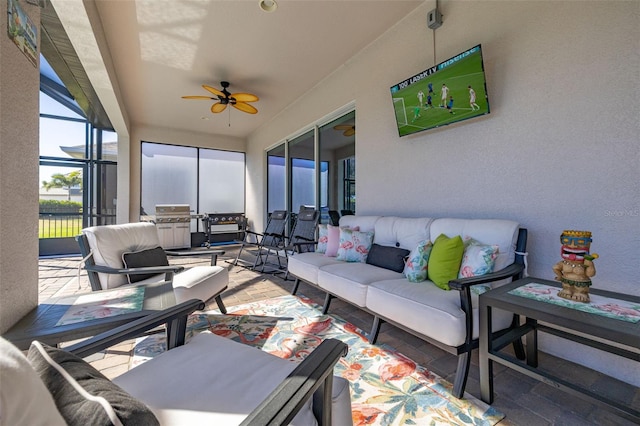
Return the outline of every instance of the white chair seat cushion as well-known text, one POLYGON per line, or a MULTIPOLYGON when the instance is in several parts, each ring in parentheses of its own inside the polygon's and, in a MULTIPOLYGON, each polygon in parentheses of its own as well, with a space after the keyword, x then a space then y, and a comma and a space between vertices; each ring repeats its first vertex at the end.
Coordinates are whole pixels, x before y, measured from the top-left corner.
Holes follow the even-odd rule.
MULTIPOLYGON (((429 280, 418 283, 411 283, 404 278, 374 282, 369 287, 365 306, 370 310, 380 315, 391 319, 417 332, 450 346, 458 346, 464 343, 466 332, 465 316, 460 307, 460 294, 457 290, 446 291, 439 288, 429 280)), ((512 315, 504 311, 494 310, 493 317, 494 330, 500 330, 510 326, 512 315)), ((477 338, 479 334, 479 323, 478 296, 472 292, 473 316, 473 338, 477 338)))
POLYGON ((174 275, 173 281, 173 285, 176 302, 179 303, 192 299, 199 299, 206 302, 214 296, 220 293, 228 286, 229 280, 228 270, 220 266, 195 266, 174 275))
POLYGON ((319 287, 331 293, 360 307, 366 306, 367 293, 367 289, 371 283, 382 280, 403 278, 403 274, 369 264, 356 262, 351 263, 347 262, 338 262, 340 263, 324 266, 318 272, 318 283, 319 287))
MULTIPOLYGON (((205 332, 194 336, 189 343, 159 355, 150 362, 143 363, 113 380, 117 384, 135 397, 147 404, 163 425, 179 425, 194 424, 227 425, 238 424, 281 383, 297 364, 271 355, 254 348, 205 332), (228 373, 243 369, 244 375, 228 373)), ((303 407, 292 423, 296 425, 317 425, 313 412, 310 399, 303 407)))
POLYGON ((321 253, 313 252, 308 252, 306 253, 296 253, 288 258, 288 272, 305 281, 317 285, 318 283, 318 272, 321 267, 328 265, 343 263, 334 257, 328 257, 321 253))

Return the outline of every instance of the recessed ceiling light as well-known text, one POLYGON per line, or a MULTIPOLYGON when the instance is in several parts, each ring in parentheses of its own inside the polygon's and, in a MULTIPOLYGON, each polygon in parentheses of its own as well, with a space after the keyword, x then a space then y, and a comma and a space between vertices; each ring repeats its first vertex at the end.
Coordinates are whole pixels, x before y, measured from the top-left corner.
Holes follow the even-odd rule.
POLYGON ((263 11, 268 12, 272 12, 276 10, 278 6, 275 0, 259 0, 259 6, 263 11))

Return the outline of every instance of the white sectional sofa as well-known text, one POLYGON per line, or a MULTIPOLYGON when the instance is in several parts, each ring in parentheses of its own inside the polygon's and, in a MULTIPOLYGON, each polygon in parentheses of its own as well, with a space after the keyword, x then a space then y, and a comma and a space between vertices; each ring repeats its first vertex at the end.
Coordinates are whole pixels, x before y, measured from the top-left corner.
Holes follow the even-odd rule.
MULTIPOLYGON (((288 271, 296 279, 292 293, 296 293, 301 281, 319 288, 327 293, 323 312, 328 311, 331 300, 336 297, 352 304, 372 314, 374 319, 369 338, 371 343, 375 343, 382 322, 386 322, 403 329, 445 350, 458 356, 458 367, 454 387, 455 397, 462 397, 468 376, 471 350, 478 347, 479 324, 478 311, 478 294, 492 287, 501 285, 523 275, 527 235, 526 229, 521 229, 516 221, 495 219, 409 218, 385 216, 343 216, 340 220, 340 227, 359 227, 360 231, 374 231, 373 243, 387 247, 398 247, 411 251, 423 240, 434 240, 441 234, 451 237, 471 238, 482 244, 499 246, 493 273, 449 281, 450 291, 443 290, 430 281, 410 282, 404 274, 367 263, 347 262, 317 252, 297 253, 289 258, 288 271)), ((493 314, 493 330, 507 330, 512 323, 513 315, 498 311, 493 314)), ((522 346, 518 345, 516 352, 519 357, 524 357, 522 346)))

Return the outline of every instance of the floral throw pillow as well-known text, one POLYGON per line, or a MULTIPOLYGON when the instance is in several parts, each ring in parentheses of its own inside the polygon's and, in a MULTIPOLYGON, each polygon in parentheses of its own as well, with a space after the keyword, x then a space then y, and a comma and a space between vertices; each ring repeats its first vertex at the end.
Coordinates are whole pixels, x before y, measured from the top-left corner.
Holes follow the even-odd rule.
POLYGON ((321 253, 326 253, 327 249, 328 239, 328 231, 327 224, 319 224, 318 227, 318 242, 316 248, 316 252, 321 253))
POLYGON ((340 228, 340 239, 339 246, 336 258, 338 260, 349 262, 358 262, 365 263, 368 254, 373 242, 374 232, 367 232, 357 231, 353 229, 345 228, 340 228))
POLYGON ((416 248, 412 250, 405 264, 405 267, 403 273, 407 278, 409 282, 417 283, 426 280, 428 275, 428 262, 430 253, 433 246, 430 240, 425 240, 420 242, 416 248))
POLYGON ((495 261, 498 255, 499 249, 498 245, 485 245, 471 238, 467 237, 464 239, 465 247, 463 257, 459 273, 458 278, 474 277, 484 275, 493 272, 495 264, 495 261))

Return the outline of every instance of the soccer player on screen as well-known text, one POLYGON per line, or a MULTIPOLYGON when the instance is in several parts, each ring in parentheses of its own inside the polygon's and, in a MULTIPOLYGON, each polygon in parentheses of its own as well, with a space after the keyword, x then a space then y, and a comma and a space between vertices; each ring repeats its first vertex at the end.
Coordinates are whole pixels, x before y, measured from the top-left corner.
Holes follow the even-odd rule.
POLYGON ((474 90, 472 88, 470 84, 468 87, 469 91, 470 101, 470 105, 472 109, 472 111, 478 110, 480 109, 479 105, 477 105, 476 100, 476 94, 474 90))
POLYGON ((419 105, 422 106, 424 105, 423 100, 424 102, 424 96, 425 96, 423 91, 421 89, 417 94, 417 96, 419 100, 419 105))
POLYGON ((428 94, 427 97, 427 101, 425 107, 426 108, 434 108, 432 102, 432 98, 431 94, 428 94))
POLYGON ((456 114, 453 112, 453 108, 454 100, 452 96, 450 96, 447 106, 447 110, 448 109, 450 114, 456 114))
POLYGON ((446 107, 449 88, 444 84, 442 85, 441 96, 441 100, 440 107, 442 108, 446 107))
POLYGON ((414 116, 411 122, 413 123, 414 122, 419 118, 421 117, 420 112, 422 106, 423 105, 419 104, 418 105, 414 107, 414 116))
POLYGON ((434 83, 430 82, 428 84, 428 92, 429 94, 433 94, 434 93, 433 88, 433 84, 434 83))

